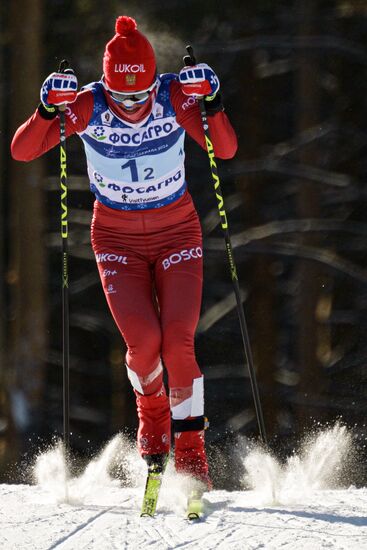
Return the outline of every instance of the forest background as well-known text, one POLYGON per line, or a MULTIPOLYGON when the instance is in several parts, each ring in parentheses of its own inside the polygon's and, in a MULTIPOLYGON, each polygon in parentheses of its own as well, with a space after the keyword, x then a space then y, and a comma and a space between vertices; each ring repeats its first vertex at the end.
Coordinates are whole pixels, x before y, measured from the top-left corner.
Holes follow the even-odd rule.
MULTIPOLYGON (((364 454, 366 433, 367 275, 367 192, 364 187, 367 177, 366 89, 367 85, 367 3, 363 0, 260 0, 256 2, 205 0, 171 0, 164 6, 156 0, 135 1, 93 0, 2 0, 0 14, 0 481, 22 481, 21 464, 62 434, 62 344, 60 203, 58 147, 31 164, 12 161, 9 148, 13 132, 37 107, 41 82, 66 57, 75 71, 81 85, 101 78, 104 45, 113 35, 116 16, 125 14, 136 18, 140 29, 150 38, 156 50, 159 72, 179 72, 187 43, 193 45, 198 60, 210 64, 220 77, 225 107, 239 138, 239 150, 234 160, 218 162, 270 448, 281 456, 292 451, 303 434, 339 420, 353 429, 357 449, 364 454)), ((83 458, 99 450, 117 431, 125 430, 133 437, 137 424, 134 399, 123 365, 125 349, 105 303, 90 245, 89 227, 93 201, 88 185, 84 155, 79 138, 68 139, 71 357, 70 384, 71 445, 74 454, 83 458)), ((232 451, 239 438, 258 438, 258 430, 227 260, 206 153, 187 137, 187 180, 202 222, 204 237, 205 276, 202 312, 196 340, 198 359, 206 378, 206 412, 212 425, 206 434, 217 487, 236 488, 238 479, 232 451)), ((367 470, 359 469, 354 482, 366 483, 367 470)))

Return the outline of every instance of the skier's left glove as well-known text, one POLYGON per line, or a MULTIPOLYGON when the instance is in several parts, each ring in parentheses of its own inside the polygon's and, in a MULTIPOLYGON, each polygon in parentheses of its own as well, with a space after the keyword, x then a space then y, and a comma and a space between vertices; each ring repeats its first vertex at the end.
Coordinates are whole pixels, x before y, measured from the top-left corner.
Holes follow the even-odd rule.
POLYGON ((220 111, 224 111, 220 93, 218 92, 220 85, 218 77, 212 69, 207 64, 202 63, 192 66, 186 66, 179 72, 179 79, 183 93, 198 98, 204 97, 204 101, 207 115, 211 116, 220 111))
POLYGON ((181 88, 184 94, 198 98, 205 96, 207 99, 214 98, 220 87, 219 79, 211 67, 204 63, 200 63, 193 66, 186 66, 182 68, 179 74, 179 81, 181 84, 181 88))

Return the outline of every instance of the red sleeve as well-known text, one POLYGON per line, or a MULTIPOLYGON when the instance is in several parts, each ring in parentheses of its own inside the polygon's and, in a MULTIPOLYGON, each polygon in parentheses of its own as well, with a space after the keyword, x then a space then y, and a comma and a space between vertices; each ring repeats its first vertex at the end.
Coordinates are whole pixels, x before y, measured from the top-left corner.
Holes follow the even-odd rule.
MULTIPOLYGON (((180 83, 176 81, 172 81, 170 89, 170 100, 175 111, 177 121, 185 130, 202 148, 206 150, 205 140, 201 117, 198 102, 193 98, 184 94, 181 89, 180 83)), ((213 115, 208 117, 208 121, 210 132, 210 136, 213 143, 214 151, 216 157, 222 159, 229 159, 233 157, 237 150, 237 138, 233 128, 228 118, 224 112, 218 112, 213 115)))
MULTIPOLYGON (((13 159, 21 161, 30 161, 40 156, 58 144, 60 139, 60 132, 59 117, 49 120, 43 119, 37 109, 34 114, 24 123, 19 127, 14 136, 11 145, 11 152, 13 159)), ((93 94, 89 89, 78 93, 76 101, 68 105, 65 112, 66 136, 83 131, 87 126, 93 111, 93 94)))

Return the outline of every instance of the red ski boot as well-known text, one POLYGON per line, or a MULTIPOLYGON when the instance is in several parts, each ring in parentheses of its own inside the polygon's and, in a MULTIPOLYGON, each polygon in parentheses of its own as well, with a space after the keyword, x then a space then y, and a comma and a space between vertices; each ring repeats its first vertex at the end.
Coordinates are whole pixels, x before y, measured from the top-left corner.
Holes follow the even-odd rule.
POLYGON ((143 395, 135 390, 139 423, 137 438, 138 449, 143 458, 147 455, 168 454, 170 450, 171 430, 171 418, 169 401, 163 384, 159 391, 149 395, 143 395))
POLYGON ((188 475, 204 484, 206 490, 210 490, 212 486, 208 470, 208 465, 204 443, 204 429, 208 426, 205 417, 192 417, 182 420, 173 420, 173 424, 175 443, 175 447, 174 451, 175 457, 175 468, 177 473, 188 475))

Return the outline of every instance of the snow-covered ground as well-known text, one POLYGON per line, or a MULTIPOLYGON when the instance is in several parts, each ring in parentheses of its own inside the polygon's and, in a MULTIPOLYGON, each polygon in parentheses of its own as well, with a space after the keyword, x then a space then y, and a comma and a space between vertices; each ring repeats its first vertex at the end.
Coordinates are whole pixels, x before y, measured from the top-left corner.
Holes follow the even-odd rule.
POLYGON ((243 458, 247 474, 242 483, 251 489, 233 492, 213 491, 205 495, 207 516, 200 522, 190 523, 184 518, 185 480, 177 476, 170 465, 166 474, 156 518, 139 518, 139 512, 144 482, 144 464, 121 435, 115 437, 98 457, 90 462, 83 474, 72 479, 66 470, 61 447, 57 447, 40 456, 34 469, 35 485, 0 485, 0 548, 6 550, 43 550, 57 548, 61 550, 154 549, 241 550, 261 548, 271 550, 367 549, 367 489, 350 487, 342 489, 335 488, 351 449, 351 437, 346 429, 338 426, 320 433, 307 443, 298 455, 294 455, 282 466, 271 456, 260 449, 252 448, 243 458))

